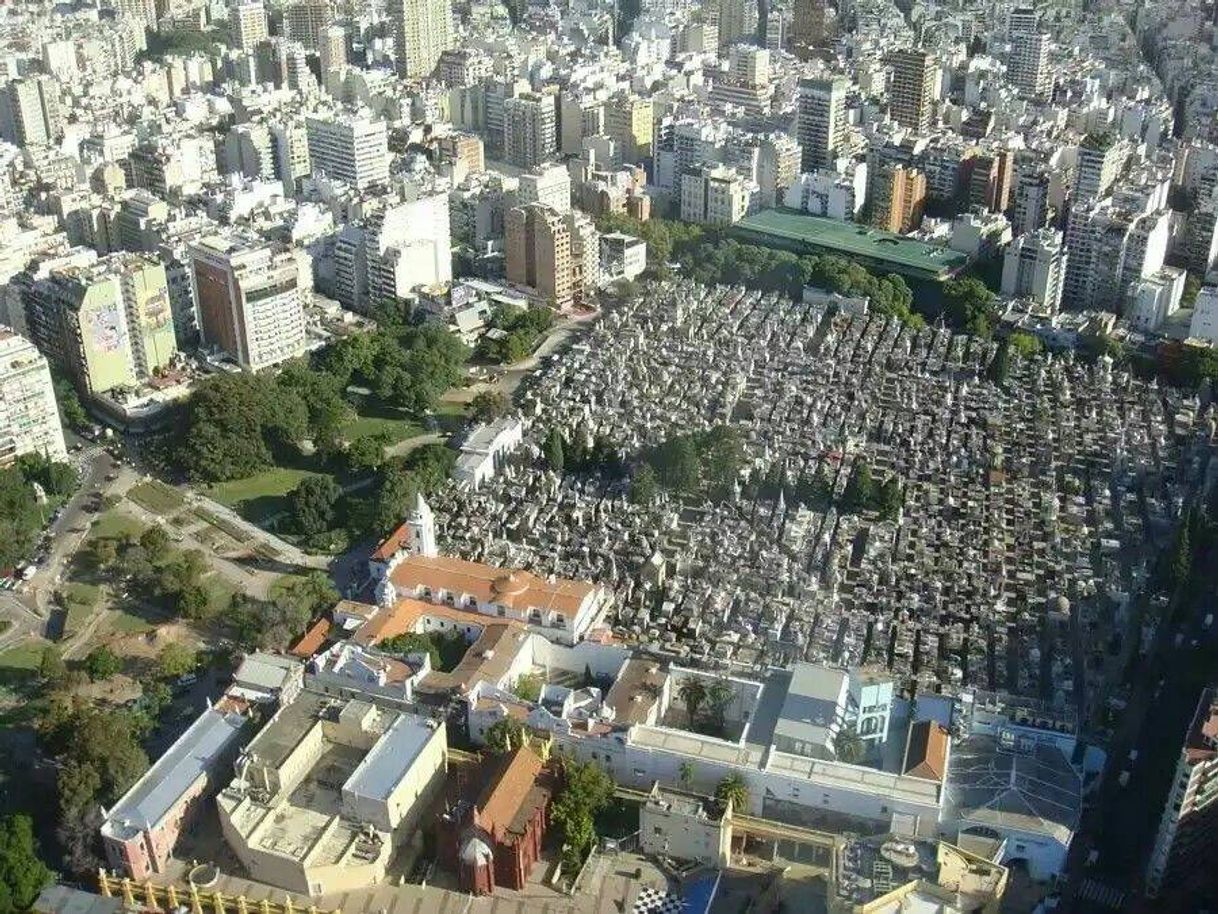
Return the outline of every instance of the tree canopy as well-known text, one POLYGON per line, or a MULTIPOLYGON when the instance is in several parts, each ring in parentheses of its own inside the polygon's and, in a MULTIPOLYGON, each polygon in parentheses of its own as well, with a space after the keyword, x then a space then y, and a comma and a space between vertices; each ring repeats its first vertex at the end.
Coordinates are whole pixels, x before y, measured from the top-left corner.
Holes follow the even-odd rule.
POLYGON ((16 914, 29 910, 43 888, 52 881, 53 874, 39 857, 33 833, 32 821, 27 815, 9 815, 0 820, 0 914, 16 914))

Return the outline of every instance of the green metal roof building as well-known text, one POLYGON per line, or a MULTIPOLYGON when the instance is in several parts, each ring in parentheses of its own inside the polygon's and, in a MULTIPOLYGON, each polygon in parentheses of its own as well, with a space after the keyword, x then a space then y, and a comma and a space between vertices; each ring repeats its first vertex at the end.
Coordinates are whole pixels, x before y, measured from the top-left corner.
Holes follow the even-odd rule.
POLYGON ((768 209, 748 217, 732 226, 731 235, 740 241, 767 247, 784 249, 799 254, 834 254, 853 260, 879 273, 895 273, 914 280, 940 282, 951 278, 966 267, 969 258, 956 251, 855 223, 814 216, 793 209, 768 209))

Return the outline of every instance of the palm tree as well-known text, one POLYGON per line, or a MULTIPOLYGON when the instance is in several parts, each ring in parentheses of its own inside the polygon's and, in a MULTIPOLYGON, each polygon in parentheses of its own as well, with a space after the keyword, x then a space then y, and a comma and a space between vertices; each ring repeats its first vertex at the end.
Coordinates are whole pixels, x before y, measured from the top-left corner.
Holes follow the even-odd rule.
POLYGON ((706 695, 706 702, 709 707, 714 723, 721 735, 725 728, 725 717, 727 708, 734 697, 734 692, 725 679, 717 679, 708 689, 706 695))
POLYGON ((692 764, 688 761, 682 761, 679 767, 679 780, 685 790, 688 790, 694 775, 694 770, 692 764))
POLYGON ((853 727, 845 726, 839 730, 834 739, 834 752, 838 760, 850 764, 859 763, 865 756, 866 748, 858 733, 853 727))
POLYGON ((724 777, 716 787, 715 798, 725 805, 730 804, 734 813, 748 810, 749 795, 748 788, 742 777, 737 773, 731 773, 724 777))
POLYGON ((693 727, 698 711, 707 698, 707 688, 701 679, 694 677, 686 677, 680 684, 678 692, 687 710, 689 721, 689 727, 693 727))

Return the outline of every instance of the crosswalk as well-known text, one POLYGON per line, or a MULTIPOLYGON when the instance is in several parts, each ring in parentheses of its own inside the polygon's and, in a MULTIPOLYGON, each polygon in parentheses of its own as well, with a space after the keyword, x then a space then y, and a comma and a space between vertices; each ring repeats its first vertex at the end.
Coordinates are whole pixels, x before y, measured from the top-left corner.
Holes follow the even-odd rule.
POLYGON ((1078 890, 1078 896, 1099 906, 1113 910, 1120 910, 1124 907, 1127 897, 1127 892, 1092 878, 1088 878, 1083 881, 1078 890))

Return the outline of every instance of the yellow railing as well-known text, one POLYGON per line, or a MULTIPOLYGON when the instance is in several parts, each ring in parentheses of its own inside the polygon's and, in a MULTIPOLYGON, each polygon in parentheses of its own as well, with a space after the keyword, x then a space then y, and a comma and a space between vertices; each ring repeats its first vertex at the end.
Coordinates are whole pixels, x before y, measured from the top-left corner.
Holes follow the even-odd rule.
POLYGON ((288 894, 281 903, 265 899, 253 900, 241 895, 234 896, 217 891, 203 889, 192 883, 183 889, 172 884, 161 885, 146 881, 139 883, 127 877, 117 877, 101 869, 99 873, 100 894, 105 897, 122 897, 125 908, 172 912, 184 906, 193 914, 342 914, 339 909, 322 912, 314 905, 295 905, 288 894))

